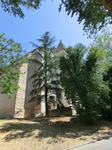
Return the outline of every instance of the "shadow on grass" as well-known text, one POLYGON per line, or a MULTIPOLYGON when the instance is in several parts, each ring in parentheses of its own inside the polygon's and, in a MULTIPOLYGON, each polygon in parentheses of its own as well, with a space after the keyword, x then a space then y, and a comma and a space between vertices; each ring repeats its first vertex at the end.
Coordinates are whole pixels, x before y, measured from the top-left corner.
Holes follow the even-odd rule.
MULTIPOLYGON (((82 140, 86 140, 82 136, 89 136, 95 134, 95 133, 98 134, 98 131, 104 130, 105 127, 107 127, 110 129, 109 131, 104 133, 102 131, 102 136, 108 135, 109 137, 112 133, 112 122, 101 120, 100 120, 93 126, 88 126, 79 121, 77 118, 71 118, 71 120, 70 121, 66 121, 66 116, 64 121, 59 117, 58 116, 57 119, 58 120, 52 121, 53 119, 53 117, 41 117, 36 119, 26 120, 18 119, 18 121, 13 119, 10 122, 4 123, 0 129, 0 133, 7 133, 4 138, 5 141, 7 142, 14 139, 23 138, 28 138, 30 137, 38 139, 46 138, 50 137, 55 138, 57 138, 57 136, 71 138, 76 138, 80 137, 81 141, 82 140), (82 137, 82 139, 81 138, 82 137)), ((56 119, 56 118, 55 116, 54 119, 56 119)))

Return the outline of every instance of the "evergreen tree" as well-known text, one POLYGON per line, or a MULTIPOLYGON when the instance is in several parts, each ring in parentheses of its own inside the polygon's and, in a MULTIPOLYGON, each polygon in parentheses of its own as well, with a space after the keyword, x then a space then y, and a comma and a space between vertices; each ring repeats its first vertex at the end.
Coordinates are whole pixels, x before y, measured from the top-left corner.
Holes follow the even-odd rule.
POLYGON ((53 53, 54 47, 52 47, 52 45, 54 42, 54 36, 52 39, 49 32, 47 32, 40 38, 42 39, 37 39, 40 43, 41 41, 41 46, 35 45, 37 44, 32 43, 37 49, 37 57, 38 55, 40 59, 38 60, 31 60, 35 63, 39 65, 39 67, 37 71, 30 77, 30 79, 34 79, 33 83, 34 87, 30 94, 34 96, 33 97, 29 102, 34 101, 36 101, 37 104, 40 103, 43 98, 45 98, 45 108, 46 110, 45 115, 47 116, 49 115, 48 106, 48 90, 53 90, 60 89, 57 86, 57 78, 58 80, 57 74, 55 62, 55 57, 53 53), (42 91, 44 91, 44 94, 41 94, 42 91))

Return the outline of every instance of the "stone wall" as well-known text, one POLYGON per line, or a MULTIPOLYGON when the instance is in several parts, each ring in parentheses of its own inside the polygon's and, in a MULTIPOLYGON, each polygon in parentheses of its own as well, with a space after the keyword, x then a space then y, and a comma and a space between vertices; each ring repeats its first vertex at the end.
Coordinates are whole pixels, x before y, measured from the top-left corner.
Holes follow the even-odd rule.
POLYGON ((21 75, 20 73, 18 84, 20 88, 18 89, 16 95, 15 110, 15 116, 14 114, 15 118, 24 118, 24 105, 25 99, 26 87, 27 77, 28 63, 24 63, 26 64, 23 64, 21 68, 20 67, 21 75))
POLYGON ((15 93, 13 97, 9 99, 8 96, 9 95, 4 94, 0 94, 0 118, 13 117, 15 109, 15 99, 16 95, 15 93))
MULTIPOLYGON (((38 65, 34 63, 30 63, 30 66, 28 63, 24 63, 19 69, 20 69, 21 73, 19 77, 18 84, 20 88, 17 91, 12 98, 9 99, 7 95, 5 94, 0 94, 0 118, 10 117, 21 118, 34 117, 36 113, 37 114, 41 112, 41 105, 37 106, 36 106, 35 102, 28 103, 32 96, 29 95, 31 91, 33 88, 32 81, 34 80, 29 80, 29 79, 34 72, 37 71, 37 70, 39 66, 38 65)), ((36 54, 36 50, 35 50, 30 53, 29 53, 28 57, 34 57, 34 58, 39 60, 39 58, 36 54)))
POLYGON ((19 118, 24 118, 24 109, 25 95, 26 89, 27 73, 28 63, 23 64, 20 68, 19 66, 18 69, 20 69, 21 73, 19 77, 19 79, 16 83, 19 85, 19 89, 14 94, 12 98, 8 98, 7 94, 0 94, 0 118, 12 117, 19 118))
MULTIPOLYGON (((31 61, 29 65, 28 64, 27 76, 26 89, 25 93, 24 108, 25 112, 24 113, 24 117, 26 118, 35 117, 35 103, 33 102, 28 103, 29 101, 32 97, 30 94, 31 90, 33 89, 33 85, 32 84, 33 80, 28 79, 32 76, 30 75, 33 75, 34 71, 35 73, 36 67, 35 63, 31 63, 31 61)), ((30 56, 35 58, 35 55, 31 54, 33 55, 30 56)))
MULTIPOLYGON (((34 78, 30 80, 29 79, 34 73, 34 72, 38 70, 39 65, 31 62, 30 63, 29 67, 28 65, 27 76, 26 89, 25 98, 24 111, 25 109, 24 117, 27 118, 31 117, 35 117, 35 114, 36 116, 39 112, 40 114, 41 109, 40 111, 40 106, 37 106, 36 108, 36 103, 34 102, 30 102, 29 104, 29 100, 32 100, 30 99, 34 96, 30 95, 31 90, 33 90, 33 86, 32 82, 34 81, 34 78)), ((34 58, 34 59, 42 61, 38 58, 40 57, 36 54, 36 50, 35 52, 31 53, 30 57, 34 58)))

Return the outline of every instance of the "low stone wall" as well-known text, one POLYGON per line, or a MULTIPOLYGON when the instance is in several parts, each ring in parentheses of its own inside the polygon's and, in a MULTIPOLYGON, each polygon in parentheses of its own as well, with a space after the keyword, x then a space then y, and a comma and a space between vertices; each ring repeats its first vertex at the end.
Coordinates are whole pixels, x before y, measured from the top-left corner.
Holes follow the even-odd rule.
POLYGON ((72 111, 71 107, 64 107, 66 108, 62 108, 49 110, 49 116, 55 116, 66 115, 70 116, 68 115, 72 115, 72 111))

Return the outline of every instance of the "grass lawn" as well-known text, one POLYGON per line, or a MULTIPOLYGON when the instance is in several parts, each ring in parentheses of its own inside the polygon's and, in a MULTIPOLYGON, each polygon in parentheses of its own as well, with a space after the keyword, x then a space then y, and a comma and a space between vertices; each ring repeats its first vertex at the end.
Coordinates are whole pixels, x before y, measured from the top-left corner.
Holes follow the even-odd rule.
POLYGON ((72 117, 66 117, 62 116, 64 117, 40 117, 33 119, 26 120, 24 119, 1 119, 0 122, 0 150, 65 150, 68 148, 82 144, 99 139, 100 139, 107 136, 107 137, 112 135, 112 121, 102 120, 103 119, 98 120, 96 124, 93 126, 88 126, 82 123, 77 119, 72 117))

